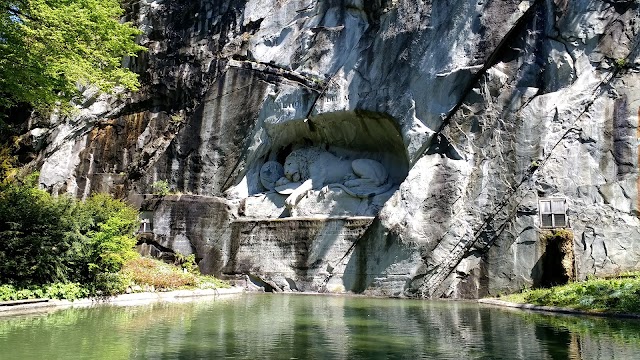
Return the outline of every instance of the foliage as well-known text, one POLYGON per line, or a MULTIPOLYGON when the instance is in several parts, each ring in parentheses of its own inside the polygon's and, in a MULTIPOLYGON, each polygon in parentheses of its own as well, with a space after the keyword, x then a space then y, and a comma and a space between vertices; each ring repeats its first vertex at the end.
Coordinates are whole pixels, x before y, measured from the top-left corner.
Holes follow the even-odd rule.
POLYGON ((216 288, 229 286, 214 277, 199 275, 194 255, 184 256, 177 254, 175 265, 140 257, 134 250, 136 240, 133 233, 139 224, 137 211, 128 205, 105 194, 95 194, 82 203, 66 196, 54 197, 42 190, 36 188, 37 173, 20 182, 7 182, 0 184, 0 278, 4 284, 0 286, 0 300, 12 300, 44 297, 73 299, 90 295, 113 295, 123 293, 129 286, 138 285, 164 290, 186 287, 216 288))
POLYGON ((138 87, 137 75, 121 67, 123 56, 134 56, 145 48, 135 44, 135 36, 141 33, 128 23, 119 23, 123 12, 119 0, 0 0, 1 11, 0 16, 0 107, 7 108, 19 103, 28 103, 40 110, 50 109, 61 101, 70 100, 78 93, 77 86, 93 85, 105 91, 111 90, 118 84, 134 90, 138 87))
POLYGON ((94 195, 84 202, 79 202, 66 196, 54 197, 45 192, 34 187, 30 180, 23 183, 0 184, 0 278, 3 282, 25 288, 38 285, 76 282, 89 285, 97 292, 106 287, 108 291, 112 286, 99 279, 105 279, 106 274, 118 272, 124 262, 136 256, 134 231, 138 225, 137 211, 125 204, 106 195, 94 195))
POLYGON ((191 254, 186 256, 178 252, 175 255, 174 265, 181 267, 185 271, 195 274, 199 274, 199 270, 197 264, 195 260, 195 254, 191 254))
POLYGON ((620 69, 621 69, 627 66, 628 64, 628 63, 627 59, 623 58, 619 58, 615 60, 615 66, 620 69))
POLYGON ((126 275, 121 272, 113 273, 104 273, 104 272, 97 275, 94 281, 91 285, 91 289, 90 294, 95 295, 104 296, 108 296, 120 294, 124 293, 129 285, 131 284, 131 280, 129 276, 126 275))
POLYGON ((89 295, 89 290, 78 283, 56 283, 44 286, 44 297, 48 298, 59 299, 65 299, 72 300, 79 299, 85 297, 89 295))
POLYGON ((153 193, 153 194, 158 195, 165 196, 169 194, 170 190, 168 182, 165 180, 159 180, 161 181, 156 181, 151 185, 153 193))
POLYGON ((198 273, 185 271, 185 269, 154 259, 143 257, 129 260, 123 267, 122 272, 126 276, 131 279, 132 283, 144 287, 152 287, 157 290, 167 290, 186 287, 213 288, 225 288, 230 286, 228 284, 212 276, 205 276, 198 273))
POLYGON ((134 284, 142 286, 152 286, 156 289, 161 290, 165 290, 196 285, 196 275, 185 272, 174 266, 155 259, 141 257, 133 260, 126 263, 123 269, 123 273, 130 277, 134 284))
POLYGON ((231 288, 230 284, 227 282, 210 275, 200 275, 197 279, 197 287, 202 289, 215 288, 231 288))
POLYGON ((0 145, 0 179, 4 182, 9 181, 14 178, 17 173, 17 166, 16 168, 17 161, 16 156, 11 153, 11 149, 5 145, 0 145))
POLYGON ((77 283, 58 283, 60 282, 42 286, 33 286, 23 289, 19 289, 11 285, 0 285, 0 301, 18 300, 44 298, 63 299, 74 300, 88 296, 90 293, 89 289, 77 283))
POLYGON ((57 282, 66 282, 72 272, 73 261, 65 261, 74 257, 78 247, 83 241, 82 237, 76 230, 74 215, 74 201, 67 197, 52 198, 47 192, 25 185, 8 184, 2 186, 0 193, 0 278, 11 284, 22 285, 43 284, 57 282))
POLYGON ((606 311, 618 313, 640 313, 640 273, 627 274, 623 277, 608 279, 589 279, 585 281, 572 283, 566 285, 545 289, 528 290, 520 294, 511 295, 505 298, 509 301, 539 305, 566 307, 580 310, 601 311, 606 311))
POLYGON ((82 214, 81 231, 87 233, 88 239, 85 257, 88 268, 88 281, 95 281, 97 276, 102 273, 116 273, 126 261, 138 256, 134 249, 137 241, 133 235, 139 224, 137 211, 126 204, 105 194, 95 194, 79 206, 79 210, 82 214))
POLYGON ((541 240, 546 241, 550 241, 557 240, 568 241, 570 244, 573 240, 573 231, 566 229, 562 228, 560 229, 555 229, 542 232, 541 236, 541 240))

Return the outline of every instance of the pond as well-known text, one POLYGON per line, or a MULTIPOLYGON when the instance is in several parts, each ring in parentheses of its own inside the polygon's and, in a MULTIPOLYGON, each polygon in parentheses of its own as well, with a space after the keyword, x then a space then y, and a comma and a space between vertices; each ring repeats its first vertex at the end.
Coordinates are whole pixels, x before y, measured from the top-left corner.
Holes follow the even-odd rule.
POLYGON ((325 359, 640 359, 640 321, 562 316, 551 316, 487 307, 471 302, 428 301, 346 297, 266 294, 202 299, 185 303, 158 303, 150 305, 121 307, 104 305, 91 308, 73 308, 35 315, 0 317, 0 359, 325 359))

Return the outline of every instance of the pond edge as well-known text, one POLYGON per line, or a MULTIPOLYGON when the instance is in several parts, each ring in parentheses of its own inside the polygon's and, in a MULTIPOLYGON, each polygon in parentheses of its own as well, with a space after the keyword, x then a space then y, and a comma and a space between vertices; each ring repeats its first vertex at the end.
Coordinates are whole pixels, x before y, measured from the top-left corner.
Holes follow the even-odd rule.
POLYGON ((575 315, 582 315, 602 317, 621 318, 636 319, 640 319, 640 314, 626 313, 622 313, 602 312, 578 310, 569 308, 550 306, 545 306, 522 303, 515 303, 493 298, 484 298, 476 300, 478 303, 488 305, 526 310, 549 313, 555 313, 575 315))
POLYGON ((98 297, 79 299, 74 301, 53 299, 35 299, 28 303, 6 304, 9 302, 4 302, 0 308, 0 317, 5 316, 44 312, 63 308, 76 307, 89 307, 103 304, 124 306, 149 304, 159 302, 183 302, 193 300, 193 298, 206 297, 213 297, 243 294, 246 290, 242 287, 234 287, 232 288, 210 289, 178 290, 166 292, 148 292, 125 294, 107 297, 98 297))

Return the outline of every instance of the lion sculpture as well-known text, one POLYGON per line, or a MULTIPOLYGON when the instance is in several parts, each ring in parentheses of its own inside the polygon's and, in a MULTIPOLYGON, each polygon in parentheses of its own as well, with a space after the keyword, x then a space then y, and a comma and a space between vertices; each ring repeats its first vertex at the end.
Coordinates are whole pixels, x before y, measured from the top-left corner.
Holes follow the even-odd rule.
POLYGON ((294 150, 287 156, 283 170, 284 175, 274 182, 273 175, 283 173, 274 169, 278 163, 268 161, 261 170, 261 180, 265 187, 271 187, 280 194, 289 195, 285 201, 287 208, 293 210, 298 202, 304 197, 309 190, 319 190, 328 191, 330 187, 340 188, 352 197, 365 198, 372 197, 388 191, 393 185, 385 168, 380 162, 369 159, 343 160, 328 152, 316 147, 311 147, 294 150))

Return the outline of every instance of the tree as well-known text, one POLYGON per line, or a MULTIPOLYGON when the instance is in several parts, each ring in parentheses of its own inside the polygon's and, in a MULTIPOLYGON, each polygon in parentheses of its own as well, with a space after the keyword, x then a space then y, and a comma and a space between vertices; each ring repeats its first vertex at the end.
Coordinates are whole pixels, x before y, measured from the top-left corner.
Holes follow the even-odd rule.
POLYGON ((67 260, 77 247, 83 242, 77 231, 74 231, 74 203, 70 198, 64 197, 56 199, 44 191, 28 186, 9 184, 1 184, 0 189, 0 283, 8 283, 19 285, 44 284, 59 281, 66 281, 72 271, 67 260))
POLYGON ((0 109, 26 103, 38 110, 49 110, 58 103, 64 104, 78 95, 78 86, 94 85, 107 92, 119 84, 134 91, 139 86, 136 74, 121 66, 123 56, 133 56, 145 49, 135 43, 135 36, 141 32, 128 23, 120 23, 119 19, 123 12, 119 0, 0 0, 0 109))

